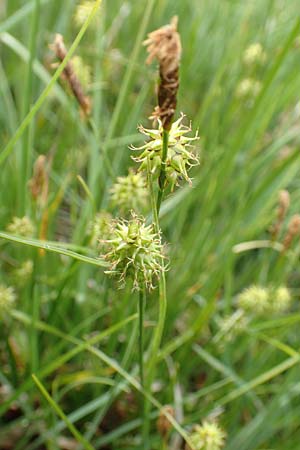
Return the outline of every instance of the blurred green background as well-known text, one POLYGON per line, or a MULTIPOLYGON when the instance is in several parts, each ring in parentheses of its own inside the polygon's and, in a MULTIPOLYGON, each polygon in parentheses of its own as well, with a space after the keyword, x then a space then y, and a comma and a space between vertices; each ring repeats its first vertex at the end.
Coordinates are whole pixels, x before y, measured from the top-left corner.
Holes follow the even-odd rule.
MULTIPOLYGON (((142 45, 147 33, 169 22, 177 14, 183 49, 178 107, 192 123, 193 131, 199 130, 200 142, 197 146, 201 164, 192 170, 193 188, 184 184, 166 197, 161 210, 161 225, 170 263, 167 275, 168 311, 154 393, 162 404, 173 404, 178 420, 187 431, 206 417, 216 418, 227 432, 227 450, 295 450, 299 448, 299 305, 300 283, 298 234, 287 252, 279 251, 292 216, 300 213, 299 152, 300 33, 299 2, 295 0, 146 0, 135 1, 104 0, 98 14, 85 34, 75 53, 82 58, 79 68, 92 103, 92 125, 82 118, 75 100, 63 82, 56 83, 23 133, 1 160, 0 228, 4 233, 14 217, 29 217, 34 226, 33 238, 70 244, 68 248, 97 258, 100 251, 91 238, 91 224, 99 211, 105 210, 117 218, 120 213, 111 203, 109 191, 117 176, 126 175, 129 167, 135 167, 129 145, 142 145, 143 138, 136 129, 139 124, 150 127, 149 117, 155 105, 156 66, 145 65, 146 51, 142 45), (238 310, 237 295, 250 285, 289 287, 291 300, 288 310, 260 315, 253 309, 249 314, 247 325, 237 332, 234 321, 224 325, 238 310), (45 206, 36 205, 28 185, 36 158, 46 154, 50 170, 49 192, 45 206), (283 189, 290 191, 291 203, 277 240, 280 247, 272 248, 270 228, 276 221, 278 194, 283 189), (249 245, 234 247, 251 240, 249 245)), ((0 284, 14 287, 16 298, 15 307, 1 325, 0 360, 0 449, 65 449, 62 438, 69 436, 64 423, 41 397, 30 377, 32 371, 39 374, 51 395, 94 448, 131 449, 140 447, 140 418, 136 396, 126 379, 86 350, 66 361, 61 358, 85 338, 121 322, 136 311, 138 297, 128 289, 118 290, 114 282, 103 275, 103 269, 60 255, 38 251, 29 246, 25 236, 22 244, 0 240, 0 284), (25 277, 18 272, 26 261, 32 261, 32 270, 25 277)), ((0 5, 0 147, 5 149, 24 118, 52 77, 56 60, 49 46, 53 42, 55 33, 62 33, 68 50, 80 29, 77 13, 79 2, 51 0, 31 1, 3 0, 0 5)), ((105 338, 100 345, 101 350, 119 363, 127 373, 136 376, 136 349, 137 323, 133 320, 105 338)), ((157 289, 146 300, 146 345, 150 341, 158 310, 157 289)), ((163 449, 156 427, 157 408, 152 406, 151 449, 163 449)), ((172 435, 169 449, 185 448, 172 435)))

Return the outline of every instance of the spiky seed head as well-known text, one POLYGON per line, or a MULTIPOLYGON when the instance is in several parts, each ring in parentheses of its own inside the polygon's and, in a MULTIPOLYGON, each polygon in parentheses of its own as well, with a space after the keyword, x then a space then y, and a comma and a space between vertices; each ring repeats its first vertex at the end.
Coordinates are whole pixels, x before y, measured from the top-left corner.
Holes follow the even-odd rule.
MULTIPOLYGON (((90 15, 95 5, 95 1, 87 0, 85 0, 80 2, 77 6, 75 11, 74 18, 75 24, 79 27, 81 27, 85 22, 90 15)), ((93 20, 91 25, 95 26, 96 21, 94 20, 93 20)))
POLYGON ((236 91, 236 96, 241 99, 246 99, 255 97, 260 93, 261 89, 261 84, 259 81, 252 78, 246 78, 241 81, 237 86, 236 91))
POLYGON ((95 215, 94 220, 90 224, 88 228, 88 233, 90 236, 90 242, 93 247, 98 245, 102 246, 101 242, 110 238, 111 227, 112 219, 112 215, 106 211, 102 210, 95 215))
POLYGON ((146 180, 144 176, 141 172, 136 172, 130 168, 128 175, 123 177, 118 177, 115 183, 112 187, 110 191, 112 203, 116 206, 123 212, 128 212, 132 210, 136 211, 140 211, 147 205, 148 193, 146 186, 146 180))
POLYGON ((17 268, 13 271, 13 278, 15 283, 19 286, 23 286, 28 280, 31 276, 33 272, 33 266, 34 268, 33 261, 31 260, 26 260, 17 268))
POLYGON ((13 234, 24 237, 31 237, 33 236, 35 232, 35 228, 31 220, 28 216, 23 216, 25 217, 14 217, 11 222, 7 226, 7 231, 13 234))
POLYGON ((292 298, 289 289, 288 289, 284 286, 280 286, 276 288, 270 288, 270 304, 271 302, 270 309, 276 313, 282 313, 287 311, 291 308, 292 298))
MULTIPOLYGON (((191 180, 188 175, 188 172, 191 167, 199 164, 199 159, 193 152, 193 147, 190 143, 199 139, 198 134, 193 137, 185 136, 191 131, 191 127, 183 125, 182 122, 185 116, 181 114, 180 118, 172 124, 169 135, 167 158, 166 159, 166 174, 167 182, 170 184, 172 191, 176 185, 178 185, 180 180, 185 179, 191 185, 191 180)), ((147 161, 149 160, 152 173, 154 176, 158 176, 161 168, 163 139, 162 138, 163 128, 161 122, 157 121, 159 125, 158 129, 147 129, 141 126, 139 127, 139 131, 151 139, 142 146, 137 148, 131 147, 134 150, 141 151, 140 155, 132 159, 140 164, 139 171, 147 170, 147 161)))
POLYGON ((106 273, 115 276, 119 281, 120 287, 124 287, 128 278, 133 280, 133 290, 140 290, 144 288, 153 289, 153 280, 159 278, 161 271, 165 269, 162 262, 163 254, 163 246, 161 242, 161 236, 154 231, 153 225, 147 226, 144 218, 138 217, 133 212, 131 220, 118 220, 113 223, 110 239, 104 241, 106 253, 102 255, 109 264, 110 268, 106 273))
POLYGON ((273 287, 275 286, 263 287, 254 285, 245 289, 238 297, 237 301, 240 308, 255 315, 274 314, 282 313, 286 311, 290 308, 292 299, 289 290, 285 286, 273 287))
POLYGON ((263 313, 268 310, 269 304, 269 293, 267 288, 255 285, 252 285, 240 293, 237 300, 238 306, 242 309, 246 311, 251 312, 263 313))
POLYGON ((252 66, 258 64, 263 64, 266 60, 266 54, 261 43, 254 43, 249 46, 245 51, 243 57, 243 62, 248 66, 252 66))
MULTIPOLYGON (((191 433, 190 438, 191 442, 194 446, 196 450, 220 450, 224 447, 225 443, 226 433, 221 429, 217 423, 207 421, 203 421, 201 425, 196 425, 193 432, 191 433)), ((186 450, 190 450, 190 446, 186 446, 186 450)))
POLYGON ((229 342, 233 340, 245 331, 249 322, 249 318, 242 309, 237 309, 233 314, 227 315, 217 320, 218 325, 219 329, 218 333, 214 336, 214 341, 219 343, 221 342, 223 347, 223 343, 229 342))
POLYGON ((12 287, 8 287, 2 284, 0 286, 0 318, 4 317, 13 307, 14 304, 16 300, 16 296, 13 288, 12 287))

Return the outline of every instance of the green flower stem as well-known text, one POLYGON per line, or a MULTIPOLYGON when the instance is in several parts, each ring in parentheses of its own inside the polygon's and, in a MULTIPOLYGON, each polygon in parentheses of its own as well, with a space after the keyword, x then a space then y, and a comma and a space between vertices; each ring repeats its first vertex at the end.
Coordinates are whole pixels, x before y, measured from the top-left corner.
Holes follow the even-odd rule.
MULTIPOLYGON (((140 380, 140 384, 144 390, 145 385, 144 378, 144 357, 143 353, 144 349, 144 312, 145 308, 146 294, 145 289, 139 291, 139 296, 138 312, 139 322, 139 364, 140 380)), ((146 409, 146 405, 145 398, 143 394, 141 394, 141 399, 140 403, 142 414, 143 419, 142 424, 142 435, 145 429, 143 424, 147 422, 146 413, 147 413, 146 409)), ((145 441, 144 436, 143 437, 143 441, 145 441)))
POLYGON ((169 135, 169 131, 164 129, 163 132, 163 142, 162 155, 161 168, 159 178, 159 188, 157 200, 157 214, 159 215, 160 208, 163 197, 165 187, 166 171, 166 162, 168 150, 169 135))
MULTIPOLYGON (((29 39, 29 60, 27 69, 25 90, 24 91, 23 116, 24 118, 29 112, 32 100, 34 75, 33 68, 33 64, 36 53, 38 28, 40 12, 40 0, 35 0, 35 4, 32 17, 30 38, 29 39)), ((21 178, 22 182, 20 186, 20 206, 22 214, 26 212, 26 203, 27 185, 29 177, 31 164, 32 164, 32 152, 33 144, 32 140, 33 120, 29 126, 25 131, 23 135, 22 146, 22 176, 21 178)))
POLYGON ((144 319, 145 297, 145 290, 141 290, 139 293, 139 303, 138 307, 139 325, 139 360, 140 380, 141 386, 144 387, 144 365, 143 360, 144 338, 144 319))
MULTIPOLYGON (((159 287, 159 312, 158 321, 150 347, 146 386, 146 390, 149 391, 155 374, 155 370, 159 357, 159 351, 163 333, 166 315, 167 307, 166 282, 164 269, 163 269, 160 274, 159 287)), ((147 165, 147 176, 151 202, 154 226, 157 233, 160 231, 158 213, 158 205, 155 200, 155 195, 153 187, 152 177, 150 164, 150 160, 148 158, 147 165)), ((143 434, 145 445, 147 442, 147 436, 149 435, 150 421, 150 410, 149 412, 150 405, 148 401, 146 404, 146 413, 145 415, 146 421, 143 428, 143 434)), ((167 131, 163 144, 168 145, 168 134, 167 131)), ((157 197, 162 200, 163 188, 161 192, 161 197, 157 197)), ((162 267, 164 268, 164 261, 162 257, 162 267)))

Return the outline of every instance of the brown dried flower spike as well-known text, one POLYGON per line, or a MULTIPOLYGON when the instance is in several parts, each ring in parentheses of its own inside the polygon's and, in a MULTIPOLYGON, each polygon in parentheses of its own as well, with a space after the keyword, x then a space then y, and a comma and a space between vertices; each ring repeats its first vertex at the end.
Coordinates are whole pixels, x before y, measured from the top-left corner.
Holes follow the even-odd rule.
POLYGON ((181 55, 181 42, 179 33, 177 31, 178 18, 175 16, 168 25, 162 27, 148 34, 148 39, 144 43, 147 47, 149 55, 146 62, 149 64, 155 59, 159 61, 160 84, 158 88, 158 105, 150 118, 160 119, 165 130, 170 130, 173 117, 176 109, 177 99, 177 93, 179 85, 179 67, 181 55))
MULTIPOLYGON (((64 77, 67 81, 71 89, 81 108, 85 115, 89 115, 91 111, 91 102, 89 97, 85 95, 81 84, 75 72, 71 61, 69 61, 66 66, 63 72, 64 77)), ((50 47, 54 52, 59 60, 62 62, 66 56, 67 52, 63 39, 63 36, 59 34, 56 34, 54 42, 50 47)))
POLYGON ((31 192, 33 199, 37 201, 40 205, 44 207, 47 202, 49 186, 49 170, 48 163, 47 159, 45 155, 39 155, 37 159, 34 164, 33 171, 33 176, 29 182, 29 188, 31 192))
POLYGON ((291 217, 291 219, 289 223, 287 232, 283 241, 283 251, 285 251, 289 249, 295 237, 300 235, 300 214, 296 214, 291 217))
POLYGON ((290 205, 290 196, 288 191, 286 190, 280 190, 279 193, 278 202, 278 206, 276 211, 277 215, 277 219, 275 224, 271 227, 271 231, 272 239, 275 240, 279 234, 282 228, 284 221, 285 218, 290 205))

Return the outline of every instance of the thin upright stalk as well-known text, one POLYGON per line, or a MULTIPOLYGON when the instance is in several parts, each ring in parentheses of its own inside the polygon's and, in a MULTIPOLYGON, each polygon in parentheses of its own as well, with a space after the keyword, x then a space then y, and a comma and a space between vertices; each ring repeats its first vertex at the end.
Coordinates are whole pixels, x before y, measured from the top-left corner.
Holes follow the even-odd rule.
MULTIPOLYGON (((36 53, 38 28, 40 12, 40 0, 35 0, 35 6, 33 11, 29 44, 29 59, 26 77, 26 81, 24 93, 23 114, 23 118, 27 115, 30 109, 32 100, 34 75, 33 70, 33 64, 36 53)), ((22 213, 25 213, 26 207, 26 198, 27 186, 29 175, 33 149, 33 140, 32 138, 33 122, 31 122, 30 127, 24 132, 22 143, 22 178, 21 176, 22 184, 20 187, 20 206, 22 213)))
POLYGON ((39 331, 37 327, 37 324, 39 320, 40 308, 40 294, 35 286, 32 290, 32 309, 31 313, 32 317, 32 324, 29 330, 30 336, 31 364, 31 368, 30 366, 31 373, 37 373, 39 366, 39 331))
POLYGON ((159 178, 159 188, 157 200, 157 215, 159 215, 160 208, 164 193, 166 176, 166 162, 168 150, 169 135, 169 131, 164 129, 163 132, 163 138, 162 157, 161 168, 159 178))
MULTIPOLYGON (((162 338, 165 322, 167 307, 166 282, 164 269, 160 273, 159 288, 159 309, 158 320, 150 346, 148 367, 147 369, 146 390, 149 391, 155 374, 155 370, 158 360, 158 356, 162 338)), ((158 204, 156 201, 152 178, 150 162, 148 158, 147 165, 147 175, 153 219, 155 230, 158 234, 160 231, 158 213, 158 204)), ((145 410, 145 420, 143 428, 143 436, 145 444, 147 446, 150 424, 150 403, 146 401, 145 410)), ((162 257, 162 267, 164 267, 164 261, 162 257)), ((162 188, 161 199, 163 195, 163 190, 162 188)), ((168 144, 168 140, 166 139, 166 145, 168 144)))
MULTIPOLYGON (((145 297, 145 291, 141 290, 139 294, 138 314, 139 318, 139 362, 140 380, 141 386, 144 387, 144 360, 143 356, 144 344, 144 319, 145 297)), ((142 399, 144 398, 142 395, 142 399)))
MULTIPOLYGON (((144 368, 144 313, 146 296, 145 289, 140 291, 139 296, 138 312, 139 320, 139 363, 140 383, 142 388, 145 389, 144 368)), ((147 410, 145 398, 143 394, 141 394, 140 400, 141 414, 143 419, 142 422, 142 443, 141 447, 143 450, 146 448, 147 436, 146 432, 147 428, 144 424, 148 422, 147 417, 147 410)))
MULTIPOLYGON (((150 351, 149 368, 150 373, 153 371, 156 364, 159 349, 163 332, 166 314, 167 305, 166 286, 165 272, 166 271, 162 270, 160 275, 159 284, 159 316, 157 326, 153 337, 150 351)), ((151 204, 154 224, 156 232, 159 234, 160 230, 158 213, 158 209, 156 205, 151 172, 150 166, 150 162, 148 159, 147 170, 148 183, 150 194, 151 204)), ((164 261, 163 257, 161 263, 164 268, 164 261)))

